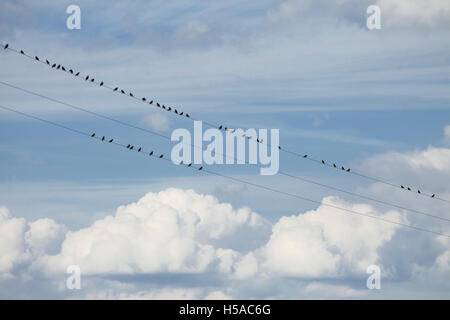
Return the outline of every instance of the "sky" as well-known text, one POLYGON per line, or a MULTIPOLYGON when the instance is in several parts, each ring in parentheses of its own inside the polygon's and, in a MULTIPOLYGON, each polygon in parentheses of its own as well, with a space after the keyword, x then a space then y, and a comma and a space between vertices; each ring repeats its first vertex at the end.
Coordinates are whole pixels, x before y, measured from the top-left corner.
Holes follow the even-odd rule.
MULTIPOLYGON (((385 219, 450 235, 450 204, 336 170, 286 153, 280 152, 280 171, 335 188, 331 189, 282 175, 262 176, 257 168, 247 165, 204 165, 207 170, 311 199, 314 203, 146 157, 0 109, 0 298, 7 299, 382 299, 450 298, 450 251, 448 238, 381 221, 385 219), (66 286, 69 265, 80 266, 82 289, 70 291, 66 286), (375 264, 381 271, 381 289, 367 289, 368 267, 375 264), (344 213, 330 205, 376 216, 379 220, 344 213), (393 204, 398 207, 371 201, 368 197, 393 204), (416 211, 444 218, 439 220, 416 211)), ((63 65, 107 83, 189 113, 193 118, 232 128, 280 129, 280 144, 287 149, 348 168, 354 171, 450 199, 450 4, 443 0, 360 0, 213 1, 59 1, 3 0, 0 15, 0 43, 63 65), (81 29, 68 30, 66 8, 73 3, 81 8, 81 29), (381 29, 369 30, 366 25, 368 5, 380 6, 381 29)), ((8 50, 0 50, 0 105, 80 130, 169 155, 175 143, 145 132, 88 114, 5 85, 15 86, 167 136, 179 127, 193 131, 193 122, 53 69, 8 50)))

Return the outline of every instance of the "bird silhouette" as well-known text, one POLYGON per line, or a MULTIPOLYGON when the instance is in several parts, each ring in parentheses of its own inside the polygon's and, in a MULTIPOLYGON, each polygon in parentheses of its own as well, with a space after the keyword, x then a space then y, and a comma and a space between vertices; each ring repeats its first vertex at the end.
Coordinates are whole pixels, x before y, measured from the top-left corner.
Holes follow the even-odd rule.
POLYGON ((168 107, 168 111, 171 111, 171 107, 168 107))
POLYGON ((142 148, 141 150, 141 146, 138 150, 138 152, 141 152, 142 148))
POLYGON ((129 143, 126 148, 127 148, 127 149, 131 147, 131 145, 129 143))
POLYGON ((149 104, 153 104, 153 100, 152 99, 149 103, 149 104))
POLYGON ((96 80, 93 78, 92 77, 91 82, 94 82, 96 80))
POLYGON ((349 168, 345 171, 350 172, 350 168, 349 168))
POLYGON ((435 194, 432 194, 431 198, 434 198, 435 196, 435 194))
POLYGON ((159 107, 160 107, 160 104, 158 103, 155 104, 159 107))
POLYGON ((333 164, 333 167, 336 168, 337 168, 336 164, 333 164))
POLYGON ((95 136, 95 133, 94 133, 90 136, 93 137, 95 136))
POLYGON ((180 115, 181 116, 185 113, 183 112, 181 112, 180 115))
POLYGON ((132 97, 134 97, 132 93, 130 91, 129 95, 132 97))
POLYGON ((79 72, 78 72, 74 75, 77 76, 81 73, 79 72))
POLYGON ((202 165, 198 170, 199 170, 199 171, 203 169, 202 165))
POLYGON ((123 90, 120 91, 122 92, 120 93, 125 94, 125 91, 123 90))
POLYGON ((187 116, 185 117, 190 118, 190 115, 188 114, 185 115, 187 116))
POLYGON ((25 54, 23 50, 20 50, 21 55, 22 54, 25 54))
POLYGON ((116 87, 116 89, 115 87, 113 91, 117 91, 118 89, 118 87, 116 87))
POLYGON ((224 127, 221 125, 217 128, 220 130, 224 127))
POLYGON ((39 59, 36 55, 35 58, 35 60, 39 61, 39 59))
POLYGON ((56 64, 54 64, 51 66, 52 68, 56 67, 56 64))
POLYGON ((174 111, 177 115, 178 113, 177 109, 176 108, 174 111))
POLYGON ((417 190, 418 193, 421 194, 420 190, 417 190))
POLYGON ((132 146, 131 145, 130 150, 133 150, 134 146, 132 146))
POLYGON ((320 161, 323 163, 321 164, 325 164, 325 161, 324 160, 320 161))
POLYGON ((107 142, 112 143, 114 139, 111 139, 107 142))
POLYGON ((103 136, 101 140, 104 141, 105 140, 105 136, 103 136))
POLYGON ((189 162, 188 167, 191 167, 192 163, 190 163, 189 162))
POLYGON ((89 78, 88 74, 85 78, 85 80, 88 80, 89 78))
POLYGON ((410 187, 406 188, 410 191, 411 191, 411 188, 410 187))
POLYGON ((4 49, 7 49, 9 45, 10 44, 6 44, 4 47, 4 49))
POLYGON ((145 103, 146 99, 145 96, 144 98, 143 96, 142 101, 144 101, 145 103))
POLYGON ((58 70, 61 68, 61 65, 57 64, 59 65, 55 68, 58 70))
POLYGON ((71 69, 68 71, 72 74, 73 74, 73 70, 71 69))
POLYGON ((403 185, 399 186, 403 189, 405 189, 403 185))
POLYGON ((345 171, 345 169, 342 165, 341 168, 341 170, 345 171))
POLYGON ((47 59, 46 61, 47 65, 50 65, 50 63, 47 59))
POLYGON ((281 146, 278 146, 278 149, 281 150, 281 146))
POLYGON ((152 156, 154 152, 152 151, 148 154, 151 156, 152 156))
POLYGON ((306 153, 303 157, 303 158, 307 158, 307 157, 306 153))
POLYGON ((61 68, 63 71, 67 71, 66 70, 62 65, 61 68))
POLYGON ((162 105, 162 108, 165 109, 166 109, 165 105, 162 105))
POLYGON ((103 86, 104 82, 102 81, 100 84, 100 86, 103 86))
POLYGON ((159 158, 163 158, 163 154, 162 153, 159 157, 159 158))

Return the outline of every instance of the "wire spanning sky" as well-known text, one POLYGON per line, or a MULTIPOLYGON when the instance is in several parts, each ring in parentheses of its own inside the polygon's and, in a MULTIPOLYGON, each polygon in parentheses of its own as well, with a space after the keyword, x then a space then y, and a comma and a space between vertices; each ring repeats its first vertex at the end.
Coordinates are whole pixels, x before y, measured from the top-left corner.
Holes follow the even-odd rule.
MULTIPOLYGON (((412 0, 374 1, 381 7, 382 29, 369 31, 365 26, 367 2, 350 0, 341 2, 288 0, 246 3, 219 3, 140 1, 124 4, 80 1, 82 19, 81 30, 68 30, 65 24, 67 3, 6 1, 0 16, 0 42, 90 73, 90 77, 131 90, 138 97, 156 98, 206 121, 235 127, 280 128, 280 145, 304 151, 370 176, 381 177, 450 199, 449 39, 450 10, 445 1, 430 1, 428 8, 411 7, 412 0)), ((175 166, 132 156, 114 149, 2 111, 0 119, 0 230, 9 236, 0 248, 10 258, 0 261, 0 287, 17 289, 0 292, 0 297, 201 298, 405 298, 426 297, 449 298, 449 242, 443 238, 357 217, 342 217, 327 206, 302 202, 238 183, 190 173, 175 166), (64 283, 67 264, 79 264, 83 273, 91 279, 81 291, 60 290, 51 282, 64 283), (374 264, 382 268, 382 290, 366 289, 367 267, 374 264), (25 275, 32 275, 29 281, 17 283, 25 275), (257 285, 261 279, 269 279, 262 287, 257 285), (129 254, 116 254, 114 248, 129 254)), ((449 223, 288 177, 293 175, 322 184, 444 218, 450 218, 448 204, 397 189, 281 153, 280 170, 288 174, 263 178, 253 166, 216 166, 206 169, 360 212, 374 212, 378 217, 449 234, 449 223)), ((116 96, 89 83, 74 80, 5 49, 0 54, 0 81, 128 122, 166 136, 178 127, 192 130, 192 123, 120 95, 116 96)), ((1 85, 1 104, 87 132, 94 132, 170 154, 171 145, 166 141, 1 85)))

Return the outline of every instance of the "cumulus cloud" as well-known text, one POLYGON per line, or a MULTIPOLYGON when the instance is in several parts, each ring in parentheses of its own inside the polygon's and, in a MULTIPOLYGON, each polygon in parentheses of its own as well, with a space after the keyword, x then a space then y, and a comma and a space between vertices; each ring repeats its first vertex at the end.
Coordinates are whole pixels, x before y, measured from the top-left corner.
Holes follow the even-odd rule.
MULTIPOLYGON (((282 275, 309 278, 316 278, 320 277, 329 278, 353 275, 364 273, 369 265, 379 263, 379 257, 378 250, 392 238, 398 226, 368 219, 363 217, 356 217, 346 214, 339 210, 322 205, 317 209, 295 216, 281 218, 273 228, 272 235, 263 252, 265 259, 264 266, 270 270, 282 275)), ((373 208, 369 205, 361 204, 348 204, 337 198, 327 197, 322 202, 351 210, 376 216, 385 219, 398 222, 406 222, 398 212, 392 211, 384 213, 375 213, 373 208)))

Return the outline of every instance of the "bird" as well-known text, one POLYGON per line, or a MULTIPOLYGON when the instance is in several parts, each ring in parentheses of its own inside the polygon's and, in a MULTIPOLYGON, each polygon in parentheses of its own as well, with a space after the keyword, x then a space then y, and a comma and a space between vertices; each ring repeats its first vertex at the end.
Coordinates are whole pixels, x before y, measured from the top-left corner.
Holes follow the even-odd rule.
POLYGON ((189 162, 188 167, 191 167, 192 163, 190 163, 189 162))
POLYGON ((278 149, 281 150, 281 146, 278 146, 278 149))
POLYGON ((180 115, 181 116, 185 113, 183 112, 181 112, 180 115))
POLYGON ((35 56, 35 60, 39 61, 39 57, 37 56, 35 56))
POLYGON ((141 150, 141 146, 138 150, 138 152, 141 152, 142 148, 141 150))
POLYGON ((163 154, 162 153, 159 157, 159 158, 163 158, 163 154))
POLYGON ((127 148, 127 149, 131 147, 131 145, 129 143, 126 148, 127 148))
POLYGON ((217 128, 220 130, 221 130, 223 126, 221 125, 217 128))
POLYGON ((431 198, 434 198, 435 196, 435 194, 432 194, 431 198))
POLYGON ((165 105, 162 105, 162 108, 165 109, 166 109, 165 105))
POLYGON ((188 114, 186 114, 186 117, 189 118, 191 116, 188 114))
POLYGON ((92 77, 91 82, 94 82, 96 80, 93 78, 92 77))
POLYGON ((350 168, 349 167, 346 171, 346 172, 350 172, 350 168))
POLYGON ((46 62, 49 66, 50 64, 50 63, 47 59, 46 62))
POLYGON ((145 96, 144 98, 143 96, 142 101, 144 101, 145 103, 146 99, 145 96))
POLYGON ((199 170, 199 171, 203 169, 202 165, 198 170, 199 170))
POLYGON ((134 146, 132 146, 131 145, 130 150, 133 150, 134 146))
POLYGON ((132 97, 134 97, 132 93, 130 91, 129 95, 132 97))
POLYGON ((112 143, 114 139, 111 139, 107 142, 112 143))
POLYGON ((151 157, 153 155, 153 151, 152 150, 149 154, 151 157))
POLYGON ((117 91, 118 89, 118 87, 116 87, 116 89, 115 87, 113 91, 117 91))
POLYGON ((20 50, 21 55, 22 54, 25 54, 23 50, 20 50))
POLYGON ((88 74, 85 78, 85 80, 88 80, 89 78, 88 74))
POLYGON ((155 104, 159 107, 160 107, 160 104, 158 103, 155 104))
POLYGON ((403 189, 405 189, 405 187, 403 185, 399 186, 403 189))
POLYGON ((149 103, 149 104, 153 104, 153 100, 152 99, 149 103))
POLYGON ((421 194, 420 190, 417 190, 418 193, 421 194))
POLYGON ((410 191, 411 191, 411 188, 410 187, 406 188, 410 191))
POLYGON ((105 140, 105 136, 103 136, 101 140, 104 141, 105 140))
POLYGON ((58 70, 61 68, 61 65, 57 64, 59 65, 55 68, 58 70))
POLYGON ((4 47, 4 49, 7 49, 9 45, 10 44, 6 44, 4 47))
POLYGON ((323 163, 321 164, 325 164, 325 161, 324 160, 320 161, 323 163))
POLYGON ((64 71, 66 71, 66 70, 63 65, 62 67, 61 65, 61 69, 64 71))
POLYGON ((345 169, 342 165, 341 168, 344 172, 345 170, 345 169))
POLYGON ((307 158, 307 157, 306 153, 303 157, 303 158, 307 158))
POLYGON ((71 69, 68 71, 72 74, 73 74, 73 70, 71 69))
POLYGON ((77 76, 81 73, 79 72, 78 72, 74 75, 77 76))
POLYGON ((120 91, 122 92, 120 93, 125 94, 125 91, 123 90, 120 91))
POLYGON ((259 139, 257 137, 256 141, 259 143, 260 143, 259 139))
POLYGON ((177 109, 176 108, 174 111, 177 115, 178 113, 177 109))
POLYGON ((56 67, 56 64, 54 64, 51 66, 52 68, 56 67))
POLYGON ((95 136, 95 133, 94 133, 90 136, 93 137, 95 136))
POLYGON ((336 168, 337 168, 336 164, 333 164, 333 167, 336 168))
POLYGON ((103 86, 104 82, 102 81, 100 84, 100 86, 103 86))
POLYGON ((172 110, 171 107, 168 107, 168 111, 171 111, 172 110))

